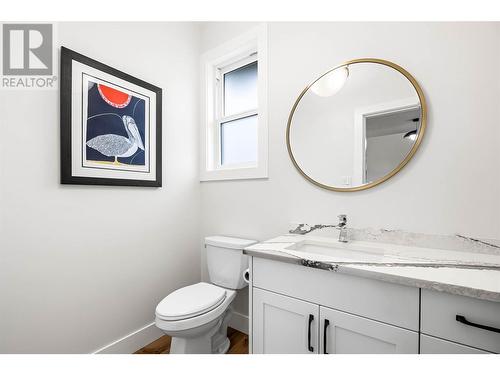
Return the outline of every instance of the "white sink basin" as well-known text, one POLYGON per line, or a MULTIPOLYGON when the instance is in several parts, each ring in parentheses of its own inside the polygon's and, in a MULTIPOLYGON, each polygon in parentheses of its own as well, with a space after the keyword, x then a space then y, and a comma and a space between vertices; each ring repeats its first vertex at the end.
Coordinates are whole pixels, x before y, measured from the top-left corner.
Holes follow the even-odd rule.
POLYGON ((317 237, 302 239, 283 248, 284 252, 303 259, 314 261, 356 265, 413 266, 455 266, 459 265, 463 267, 488 267, 494 269, 500 269, 500 256, 496 255, 471 253, 394 245, 373 243, 358 241, 343 243, 330 239, 317 237))
POLYGON ((293 250, 298 253, 313 254, 325 256, 334 258, 340 261, 367 262, 378 262, 385 263, 388 261, 388 257, 382 249, 355 244, 336 242, 325 242, 314 240, 305 240, 294 244, 286 248, 288 250, 293 250))

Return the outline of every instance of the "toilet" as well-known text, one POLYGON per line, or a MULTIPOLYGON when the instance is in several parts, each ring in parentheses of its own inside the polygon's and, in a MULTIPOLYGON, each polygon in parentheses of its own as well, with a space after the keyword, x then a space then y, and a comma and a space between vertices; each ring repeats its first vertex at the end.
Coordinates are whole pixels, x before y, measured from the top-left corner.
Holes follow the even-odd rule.
POLYGON ((206 254, 210 283, 201 282, 178 289, 167 296, 157 305, 155 323, 164 333, 172 337, 170 352, 172 354, 192 353, 201 354, 219 354, 226 353, 230 344, 227 335, 227 328, 232 312, 231 302, 235 299, 237 290, 246 287, 247 283, 244 278, 244 274, 248 267, 248 257, 242 253, 244 248, 257 242, 252 240, 220 236, 205 237, 206 254))

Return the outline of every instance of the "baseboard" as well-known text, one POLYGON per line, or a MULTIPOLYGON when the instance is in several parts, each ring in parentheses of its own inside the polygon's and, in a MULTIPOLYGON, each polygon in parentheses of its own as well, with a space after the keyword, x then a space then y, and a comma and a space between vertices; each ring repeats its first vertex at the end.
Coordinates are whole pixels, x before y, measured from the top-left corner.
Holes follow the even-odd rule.
POLYGON ((117 340, 93 352, 92 354, 131 354, 164 335, 162 331, 156 327, 154 322, 149 324, 117 340))
MULTIPOLYGON (((164 335, 162 331, 156 327, 154 322, 149 324, 115 341, 93 352, 92 354, 131 354, 164 335)), ((229 325, 229 326, 248 335, 248 317, 238 312, 233 312, 229 325)))
POLYGON ((233 328, 248 335, 249 328, 249 321, 248 316, 245 315, 241 313, 235 311, 234 310, 230 321, 228 325, 233 328))

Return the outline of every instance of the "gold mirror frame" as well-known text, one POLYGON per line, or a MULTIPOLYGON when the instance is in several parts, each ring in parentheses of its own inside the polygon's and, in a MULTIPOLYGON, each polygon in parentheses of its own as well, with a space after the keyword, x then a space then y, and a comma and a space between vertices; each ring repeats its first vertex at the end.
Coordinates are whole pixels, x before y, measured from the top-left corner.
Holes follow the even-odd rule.
POLYGON ((323 74, 307 86, 300 94, 296 100, 292 108, 288 118, 286 133, 286 141, 288 152, 293 164, 300 174, 310 182, 322 188, 333 191, 344 192, 349 192, 365 190, 371 188, 384 182, 398 173, 412 158, 421 144, 427 125, 427 108, 425 98, 421 87, 412 75, 402 67, 392 62, 383 59, 367 58, 361 58, 348 61, 333 68, 323 74), (355 187, 343 188, 335 187, 323 184, 309 177, 300 167, 294 157, 291 149, 290 140, 290 132, 292 119, 296 109, 300 101, 307 91, 320 79, 334 70, 342 67, 359 63, 372 63, 384 65, 393 68, 407 78, 416 91, 421 105, 421 118, 420 129, 416 140, 412 148, 405 158, 401 161, 399 165, 389 173, 381 178, 367 184, 355 187))

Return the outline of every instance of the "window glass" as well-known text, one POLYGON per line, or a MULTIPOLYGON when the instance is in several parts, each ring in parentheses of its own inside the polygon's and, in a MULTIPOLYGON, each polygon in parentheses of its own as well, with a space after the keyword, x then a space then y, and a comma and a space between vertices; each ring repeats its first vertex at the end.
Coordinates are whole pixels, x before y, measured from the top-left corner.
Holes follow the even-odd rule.
POLYGON ((224 74, 224 116, 229 116, 248 111, 257 108, 257 62, 252 63, 244 66, 224 74))
POLYGON ((256 115, 247 117, 227 122, 221 124, 220 132, 221 144, 221 165, 226 165, 253 162, 257 161, 257 122, 258 116, 256 115))

